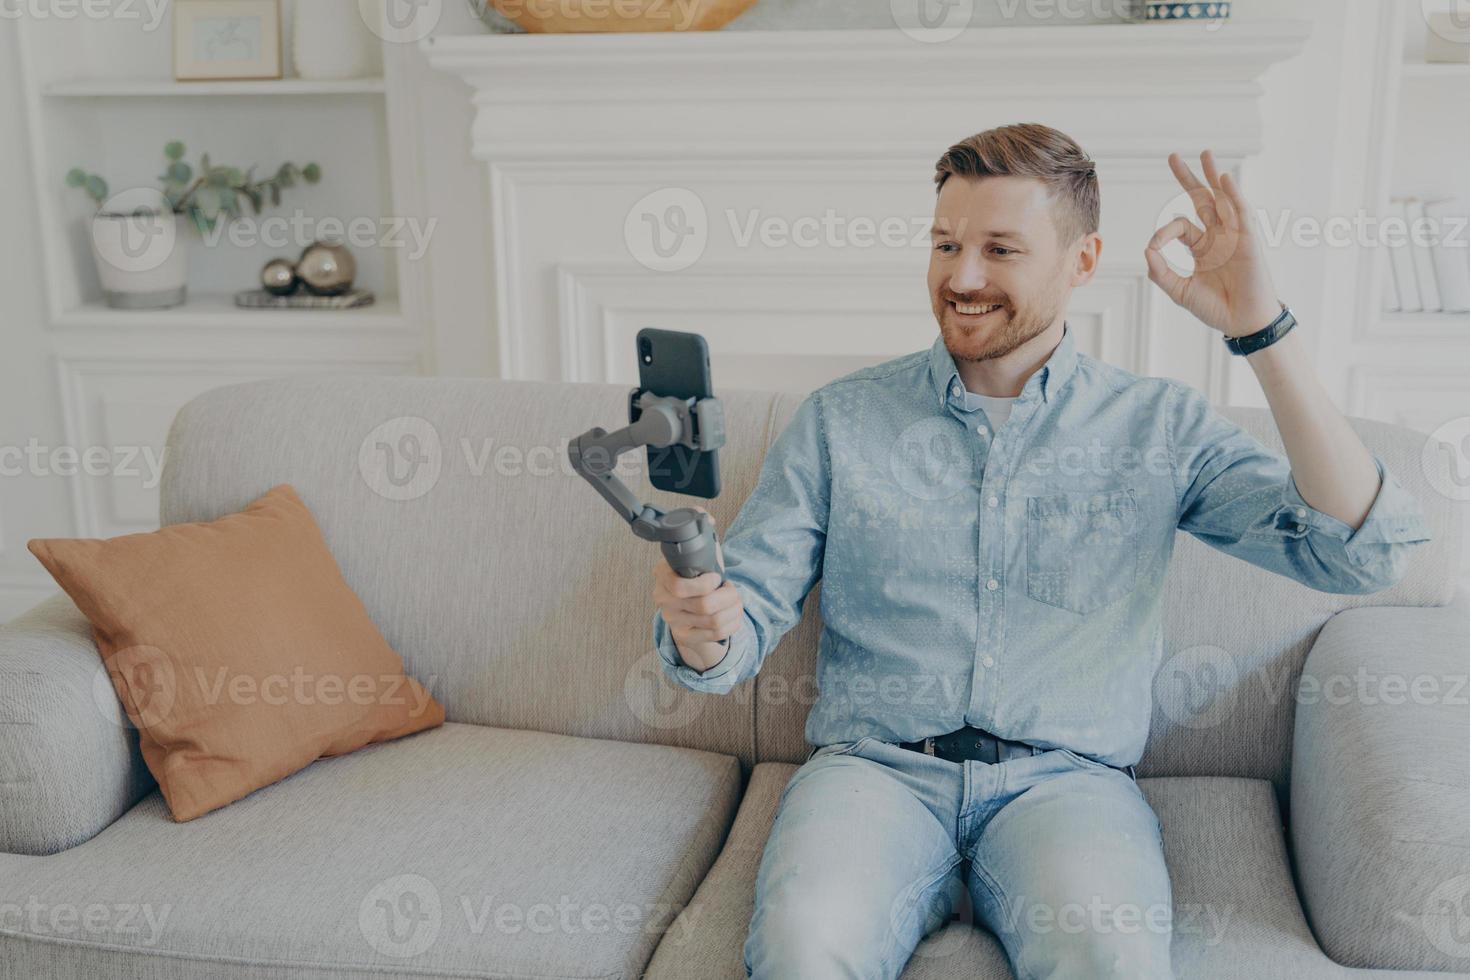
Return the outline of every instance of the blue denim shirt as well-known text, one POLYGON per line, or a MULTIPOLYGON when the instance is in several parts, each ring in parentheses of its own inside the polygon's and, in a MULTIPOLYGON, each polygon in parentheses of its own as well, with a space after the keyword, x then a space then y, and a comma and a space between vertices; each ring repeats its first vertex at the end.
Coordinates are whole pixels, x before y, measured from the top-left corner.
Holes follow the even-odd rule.
POLYGON ((727 576, 742 596, 746 616, 723 659, 703 674, 683 663, 660 612, 653 620, 654 639, 668 676, 694 691, 725 693, 754 674, 798 618, 806 596, 820 578, 822 626, 817 667, 817 697, 806 721, 806 741, 817 746, 869 736, 903 742, 972 725, 1046 748, 1064 748, 1119 767, 1138 762, 1151 719, 1152 679, 1162 657, 1161 593, 1178 528, 1213 547, 1321 591, 1362 594, 1386 588, 1401 578, 1414 543, 1430 539, 1421 510, 1374 453, 1382 484, 1366 520, 1356 529, 1304 502, 1285 458, 1215 411, 1199 391, 1172 379, 1141 377, 1078 353, 1069 324, 1060 343, 1026 383, 1007 421, 994 432, 982 409, 969 409, 955 364, 940 336, 932 348, 849 374, 808 395, 766 456, 758 483, 722 542, 727 576))

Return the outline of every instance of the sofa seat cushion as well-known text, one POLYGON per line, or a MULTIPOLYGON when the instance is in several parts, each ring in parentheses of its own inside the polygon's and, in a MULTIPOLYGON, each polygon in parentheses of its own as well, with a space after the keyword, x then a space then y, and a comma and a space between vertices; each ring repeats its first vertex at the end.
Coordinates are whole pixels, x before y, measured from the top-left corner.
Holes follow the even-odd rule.
MULTIPOLYGON (((1362 978, 1393 980, 1444 978, 1445 974, 1350 970, 1333 963, 1318 947, 1305 920, 1291 876, 1283 829, 1272 786, 1268 781, 1229 777, 1170 777, 1138 781, 1163 825, 1174 900, 1173 964, 1178 980, 1238 980, 1243 977, 1289 977, 1295 980, 1362 978)), ((753 909, 756 874, 782 790, 797 766, 766 762, 754 768, 733 829, 714 867, 660 944, 649 966, 647 980, 685 980, 690 977, 735 980, 745 977, 741 953, 753 909)), ((903 980, 1012 980, 1004 949, 965 906, 949 925, 925 938, 903 972, 903 980)))
POLYGON ((403 977, 534 978, 637 977, 660 935, 692 894, 719 851, 738 804, 742 779, 736 758, 689 749, 454 724, 322 761, 235 804, 183 825, 169 819, 162 798, 153 793, 88 843, 49 857, 0 856, 0 976, 146 978, 150 980, 403 977))

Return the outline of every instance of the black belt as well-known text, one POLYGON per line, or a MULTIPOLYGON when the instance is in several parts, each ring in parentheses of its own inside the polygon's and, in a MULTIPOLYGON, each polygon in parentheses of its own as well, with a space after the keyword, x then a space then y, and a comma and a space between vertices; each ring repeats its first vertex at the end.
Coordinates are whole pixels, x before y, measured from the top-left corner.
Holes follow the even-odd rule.
MULTIPOLYGON (((1039 754, 1047 750, 1023 741, 1005 739, 988 731, 971 726, 942 735, 927 737, 919 741, 897 743, 902 748, 955 762, 973 760, 994 764, 1013 759, 1039 754)), ((1137 780, 1133 766, 1115 767, 1137 780)))

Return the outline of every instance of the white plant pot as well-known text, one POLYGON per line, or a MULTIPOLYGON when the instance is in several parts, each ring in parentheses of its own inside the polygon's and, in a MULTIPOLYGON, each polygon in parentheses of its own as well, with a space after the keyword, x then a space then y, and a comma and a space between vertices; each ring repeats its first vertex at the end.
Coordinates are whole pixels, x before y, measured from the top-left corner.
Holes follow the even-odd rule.
POLYGON ((327 80, 372 77, 382 74, 379 41, 365 23, 357 0, 297 0, 294 10, 292 47, 295 71, 303 79, 327 80))
POLYGON ((121 214, 103 211, 92 218, 92 244, 99 278, 107 305, 119 309, 158 309, 181 305, 186 299, 187 255, 183 217, 170 213, 121 214))

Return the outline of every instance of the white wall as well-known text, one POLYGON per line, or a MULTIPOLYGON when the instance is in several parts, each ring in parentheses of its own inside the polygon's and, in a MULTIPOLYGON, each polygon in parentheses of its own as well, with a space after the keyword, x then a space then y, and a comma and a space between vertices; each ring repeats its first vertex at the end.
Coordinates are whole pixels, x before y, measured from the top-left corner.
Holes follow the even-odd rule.
MULTIPOLYGON (((1301 58, 1272 69, 1264 81, 1265 151, 1244 174, 1247 192, 1259 208, 1328 215, 1356 198, 1362 178, 1362 134, 1353 130, 1355 85, 1374 39, 1365 10, 1374 0, 1236 0, 1237 18, 1311 18, 1317 26, 1301 58)), ((485 174, 468 156, 471 109, 465 85, 430 68, 418 54, 409 73, 422 172, 417 175, 427 215, 439 219, 427 261, 429 334, 424 370, 439 374, 493 376, 500 373, 485 174)), ((7 222, 10 244, 0 262, 0 446, 24 446, 32 438, 53 446, 65 441, 60 392, 47 334, 38 249, 25 245, 36 238, 39 217, 25 188, 32 187, 13 31, 0 21, 0 185, 12 190, 7 222)), ((0 621, 50 590, 24 543, 32 536, 77 534, 65 478, 26 476, 0 476, 0 621)), ((1281 295, 1296 308, 1323 366, 1323 375, 1334 398, 1346 405, 1347 365, 1338 355, 1345 322, 1328 320, 1328 312, 1341 309, 1342 279, 1353 274, 1353 262, 1324 248, 1301 248, 1288 243, 1272 252, 1272 266, 1281 295)), ((1262 405, 1260 392, 1246 364, 1232 363, 1228 401, 1262 405)), ((439 33, 471 33, 480 30, 462 3, 446 2, 439 33)), ((116 349, 116 339, 98 335, 98 351, 116 349)), ((1113 248, 1141 246, 1114 242, 1113 248)))
MULTIPOLYGON (((8 222, 9 241, 0 260, 0 447, 24 447, 31 438, 55 446, 64 440, 59 394, 44 340, 42 277, 35 239, 39 219, 32 196, 22 189, 31 187, 14 31, 0 28, 0 186, 9 190, 8 222)), ((26 540, 38 534, 65 533, 71 522, 67 487, 58 479, 41 480, 26 476, 0 476, 0 621, 52 590, 34 558, 25 549, 26 540)))

